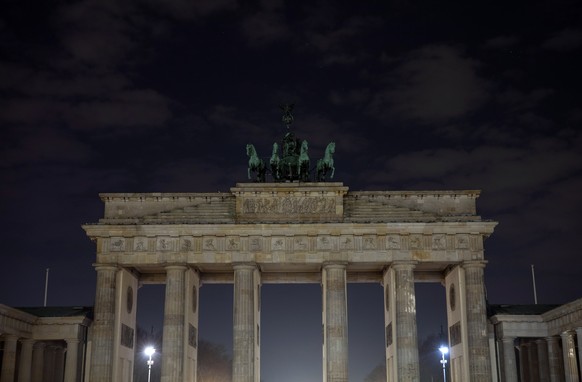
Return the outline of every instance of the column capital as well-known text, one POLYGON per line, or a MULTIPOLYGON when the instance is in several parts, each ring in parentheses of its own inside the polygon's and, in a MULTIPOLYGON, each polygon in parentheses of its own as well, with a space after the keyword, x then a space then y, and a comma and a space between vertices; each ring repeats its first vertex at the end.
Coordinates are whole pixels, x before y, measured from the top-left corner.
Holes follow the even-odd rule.
POLYGON ((94 263, 93 266, 94 267, 96 271, 104 271, 108 270, 112 271, 116 271, 120 268, 117 265, 113 264, 106 264, 94 263))
POLYGON ((393 261, 390 265, 390 267, 399 270, 403 269, 410 270, 414 269, 418 263, 417 261, 411 260, 396 260, 398 261, 393 261))
POLYGON ((165 270, 186 270, 188 267, 184 264, 169 264, 164 266, 165 270))
POLYGON ((235 262, 237 263, 233 263, 233 269, 236 270, 240 270, 244 269, 253 270, 258 269, 258 267, 256 263, 252 262, 235 262))
POLYGON ((46 343, 42 341, 36 341, 33 346, 35 350, 36 349, 41 350, 45 348, 46 347, 46 343))
POLYGON ((67 344, 67 346, 78 344, 80 343, 80 340, 77 338, 66 338, 65 341, 67 344))
POLYGON ((36 342, 36 340, 28 338, 24 338, 20 339, 20 341, 22 344, 30 344, 34 345, 36 342))
POLYGON ((503 337, 499 339, 503 342, 501 343, 510 343, 514 344, 516 337, 506 336, 503 337))
POLYGON ((322 269, 328 269, 332 268, 339 269, 345 269, 347 266, 347 262, 339 261, 327 261, 322 264, 322 269))
POLYGON ((562 332, 561 331, 560 336, 564 339, 565 339, 573 337, 575 333, 573 330, 566 330, 562 332))
POLYGON ((483 260, 466 260, 468 261, 463 261, 461 264, 462 267, 466 269, 467 268, 485 268, 488 262, 489 261, 483 260))
POLYGON ((19 337, 17 335, 8 333, 6 333, 3 335, 4 341, 14 341, 14 342, 18 341, 19 337))

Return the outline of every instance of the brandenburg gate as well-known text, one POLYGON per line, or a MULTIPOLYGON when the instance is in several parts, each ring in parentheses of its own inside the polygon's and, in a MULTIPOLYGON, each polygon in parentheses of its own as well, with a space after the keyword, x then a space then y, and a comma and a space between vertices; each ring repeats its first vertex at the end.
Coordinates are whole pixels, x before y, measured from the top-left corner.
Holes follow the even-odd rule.
POLYGON ((460 382, 492 381, 488 340, 483 273, 485 266, 483 243, 497 223, 483 220, 476 212, 477 191, 351 191, 340 182, 291 182, 239 183, 227 193, 121 193, 100 195, 105 207, 104 216, 96 223, 82 226, 96 245, 97 287, 89 372, 91 382, 131 382, 135 351, 136 309, 138 286, 143 283, 165 283, 165 295, 161 369, 163 382, 196 381, 197 358, 199 289, 204 283, 233 283, 233 382, 260 382, 261 285, 265 283, 320 283, 322 288, 323 358, 323 382, 344 382, 348 380, 348 324, 346 287, 348 283, 377 282, 384 286, 385 330, 386 356, 387 381, 419 381, 415 293, 414 282, 437 282, 445 285, 452 380, 460 382))
POLYGON ((437 282, 445 285, 452 382, 490 382, 492 377, 488 338, 483 272, 485 265, 483 242, 493 231, 496 223, 482 220, 476 212, 477 191, 426 191, 412 192, 372 191, 352 192, 340 182, 325 182, 334 176, 335 142, 328 143, 323 157, 311 168, 307 141, 298 139, 291 130, 293 105, 281 105, 286 132, 280 146, 275 142, 268 165, 260 158, 253 144, 247 144, 248 176, 254 183, 239 183, 227 193, 174 193, 100 194, 105 206, 104 216, 98 223, 83 225, 87 235, 98 244, 96 260, 97 282, 91 351, 90 382, 131 382, 135 350, 136 306, 138 285, 145 283, 165 283, 165 293, 161 372, 163 382, 196 382, 197 359, 199 287, 205 283, 233 283, 233 382, 260 382, 260 337, 261 319, 260 288, 263 283, 320 283, 322 288, 322 334, 323 382, 348 382, 348 347, 347 282, 378 282, 384 286, 385 326, 385 335, 387 380, 397 382, 419 382, 419 365, 414 282, 437 282), (275 182, 266 183, 267 171, 275 182), (316 170, 315 181, 310 181, 312 169, 316 170))

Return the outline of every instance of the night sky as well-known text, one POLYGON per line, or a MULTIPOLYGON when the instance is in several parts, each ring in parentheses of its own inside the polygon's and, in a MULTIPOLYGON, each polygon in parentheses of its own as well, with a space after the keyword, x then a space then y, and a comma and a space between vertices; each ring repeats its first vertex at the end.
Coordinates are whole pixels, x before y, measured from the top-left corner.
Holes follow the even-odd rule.
MULTIPOLYGON (((420 190, 479 189, 478 214, 500 223, 486 243, 486 284, 489 303, 533 304, 531 264, 535 265, 539 303, 564 303, 582 296, 582 257, 579 247, 582 181, 582 110, 580 92, 582 85, 582 7, 579 1, 448 2, 444 1, 253 1, 217 0, 39 1, 7 0, 2 3, 0 18, 0 211, 2 262, 0 269, 0 303, 12 306, 38 306, 43 304, 45 269, 50 268, 49 305, 93 305, 95 290, 95 247, 80 226, 97 220, 104 214, 99 192, 226 192, 238 182, 247 182, 245 145, 253 142, 261 156, 269 157, 272 143, 283 138, 280 103, 295 102, 293 129, 299 138, 309 140, 312 161, 322 156, 326 143, 336 141, 335 178, 353 190, 420 190)), ((264 382, 321 381, 321 296, 318 284, 263 287, 262 343, 264 382)), ((379 285, 349 285, 350 381, 361 381, 384 358, 382 293, 379 285)), ((201 337, 231 347, 232 286, 208 285, 201 287, 201 337)), ((438 332, 444 324, 444 288, 437 284, 418 285, 419 337, 438 332)), ((140 291, 140 325, 161 330, 163 286, 144 286, 140 291)))

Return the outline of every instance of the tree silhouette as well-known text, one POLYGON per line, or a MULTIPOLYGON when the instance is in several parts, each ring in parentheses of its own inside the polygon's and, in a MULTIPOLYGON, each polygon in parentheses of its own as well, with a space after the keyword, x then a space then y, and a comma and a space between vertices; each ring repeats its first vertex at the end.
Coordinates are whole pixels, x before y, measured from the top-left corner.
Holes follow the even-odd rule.
POLYGON ((198 344, 198 382, 232 382, 232 360, 230 356, 223 345, 216 344, 205 340, 200 340, 198 344))

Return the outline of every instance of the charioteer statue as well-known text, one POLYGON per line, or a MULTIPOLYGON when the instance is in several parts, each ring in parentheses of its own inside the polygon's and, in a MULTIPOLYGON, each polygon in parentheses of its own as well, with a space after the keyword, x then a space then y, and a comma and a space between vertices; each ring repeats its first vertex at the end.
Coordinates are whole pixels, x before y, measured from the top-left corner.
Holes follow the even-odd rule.
MULTIPOLYGON (((249 156, 248 169, 248 178, 258 182, 266 182, 266 173, 269 168, 273 182, 291 182, 295 181, 306 182, 311 181, 310 174, 313 168, 310 168, 310 161, 308 153, 308 144, 307 140, 301 140, 296 137, 294 133, 289 129, 294 120, 292 113, 294 104, 284 104, 280 106, 283 112, 282 121, 286 127, 286 133, 281 143, 281 153, 277 142, 273 143, 272 154, 269 161, 269 167, 266 166, 264 160, 259 157, 253 144, 247 144, 247 155, 249 156)), ((335 143, 332 142, 327 145, 324 157, 317 161, 315 177, 315 181, 320 182, 325 181, 329 173, 329 179, 333 178, 335 169, 334 166, 333 155, 335 151, 335 143)))

